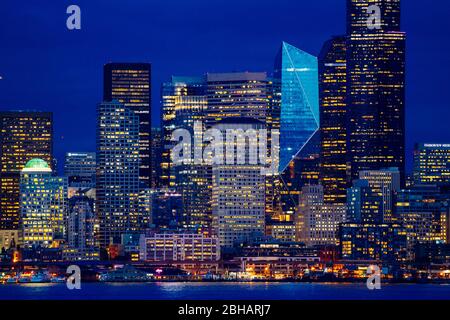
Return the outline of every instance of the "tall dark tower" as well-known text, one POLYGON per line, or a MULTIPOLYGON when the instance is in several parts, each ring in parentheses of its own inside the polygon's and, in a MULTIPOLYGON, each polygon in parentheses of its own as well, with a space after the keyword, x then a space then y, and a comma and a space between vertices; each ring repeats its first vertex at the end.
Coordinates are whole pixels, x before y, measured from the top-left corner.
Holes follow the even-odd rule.
POLYGON ((104 66, 104 101, 109 101, 116 100, 139 116, 139 177, 141 188, 150 188, 151 184, 151 148, 150 144, 151 138, 151 67, 149 63, 109 63, 104 66))
POLYGON ((358 178, 358 172, 362 170, 374 170, 390 167, 398 167, 401 173, 402 182, 404 181, 405 151, 405 33, 400 32, 400 0, 347 0, 347 121, 347 141, 348 163, 350 170, 350 179, 358 178), (377 11, 381 13, 379 19, 374 15, 377 11))
POLYGON ((20 214, 19 199, 20 201, 20 173, 27 163, 29 161, 35 158, 43 159, 48 164, 53 164, 53 114, 48 112, 29 112, 14 111, 10 112, 0 112, 0 230, 15 230, 19 228, 20 214))
POLYGON ((321 151, 320 180, 324 188, 324 201, 328 203, 340 203, 342 204, 346 202, 347 177, 346 158, 346 77, 347 73, 346 68, 346 39, 343 35, 328 40, 324 45, 319 56, 319 90, 320 112, 321 151))

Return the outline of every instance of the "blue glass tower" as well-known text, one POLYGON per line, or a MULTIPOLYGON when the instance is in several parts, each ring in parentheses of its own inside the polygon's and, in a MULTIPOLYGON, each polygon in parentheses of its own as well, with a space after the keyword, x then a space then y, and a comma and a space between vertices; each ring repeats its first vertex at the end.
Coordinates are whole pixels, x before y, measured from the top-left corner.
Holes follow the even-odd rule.
POLYGON ((291 161, 304 147, 319 128, 319 105, 318 62, 316 57, 305 52, 285 42, 284 41, 275 61, 275 78, 279 83, 279 88, 281 92, 280 131, 280 172, 284 171, 291 161))

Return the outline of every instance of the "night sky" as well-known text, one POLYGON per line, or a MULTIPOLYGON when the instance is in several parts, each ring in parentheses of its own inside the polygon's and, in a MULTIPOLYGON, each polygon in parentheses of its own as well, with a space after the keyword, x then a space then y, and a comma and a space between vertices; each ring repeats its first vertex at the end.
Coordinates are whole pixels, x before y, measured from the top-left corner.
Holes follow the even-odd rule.
MULTIPOLYGON (((95 151, 95 106, 102 98, 102 66, 107 62, 151 62, 153 69, 152 93, 153 97, 153 125, 159 126, 160 85, 172 75, 198 75, 208 72, 251 71, 272 71, 273 60, 283 40, 317 56, 324 41, 333 35, 343 34, 345 30, 345 0, 122 0, 0 0, 0 110, 15 110, 19 109, 53 111, 55 124, 55 154, 61 164, 65 151, 95 151), (82 30, 69 31, 66 27, 66 8, 72 4, 80 5, 82 13, 82 30)), ((402 30, 407 32, 407 150, 409 159, 414 142, 450 142, 449 116, 450 34, 450 2, 446 0, 421 1, 403 0, 402 17, 402 30)))

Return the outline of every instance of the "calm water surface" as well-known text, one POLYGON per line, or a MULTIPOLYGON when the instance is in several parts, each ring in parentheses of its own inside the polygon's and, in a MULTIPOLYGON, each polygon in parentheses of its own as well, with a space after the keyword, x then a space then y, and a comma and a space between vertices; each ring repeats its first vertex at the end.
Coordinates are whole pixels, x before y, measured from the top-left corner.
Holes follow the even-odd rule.
POLYGON ((410 284, 398 284, 382 285, 381 290, 368 290, 364 283, 351 284, 305 283, 202 283, 177 282, 173 283, 119 283, 115 284, 95 283, 83 283, 81 290, 68 290, 65 284, 34 284, 0 285, 0 299, 64 299, 86 299, 90 300, 103 299, 137 299, 144 300, 165 299, 172 300, 177 299, 206 300, 210 299, 265 300, 302 300, 315 299, 324 300, 337 299, 341 300, 358 299, 387 299, 391 300, 420 299, 441 299, 450 300, 450 285, 410 284))

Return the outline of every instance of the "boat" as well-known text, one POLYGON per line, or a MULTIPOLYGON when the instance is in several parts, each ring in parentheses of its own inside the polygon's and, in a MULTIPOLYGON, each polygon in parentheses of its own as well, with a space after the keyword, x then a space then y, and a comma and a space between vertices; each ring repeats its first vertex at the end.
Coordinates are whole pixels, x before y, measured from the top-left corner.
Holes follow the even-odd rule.
POLYGON ((6 284, 16 284, 18 282, 18 278, 17 276, 13 276, 6 279, 6 284))
POLYGON ((50 281, 50 282, 55 283, 64 283, 66 282, 66 278, 63 276, 55 276, 51 278, 50 281))
POLYGON ((99 281, 102 282, 146 282, 151 280, 152 276, 143 271, 141 271, 129 265, 125 265, 124 267, 120 268, 107 272, 105 272, 99 275, 99 281))
POLYGON ((31 276, 30 281, 32 283, 40 283, 49 282, 50 280, 50 278, 48 274, 44 272, 37 272, 31 276))

